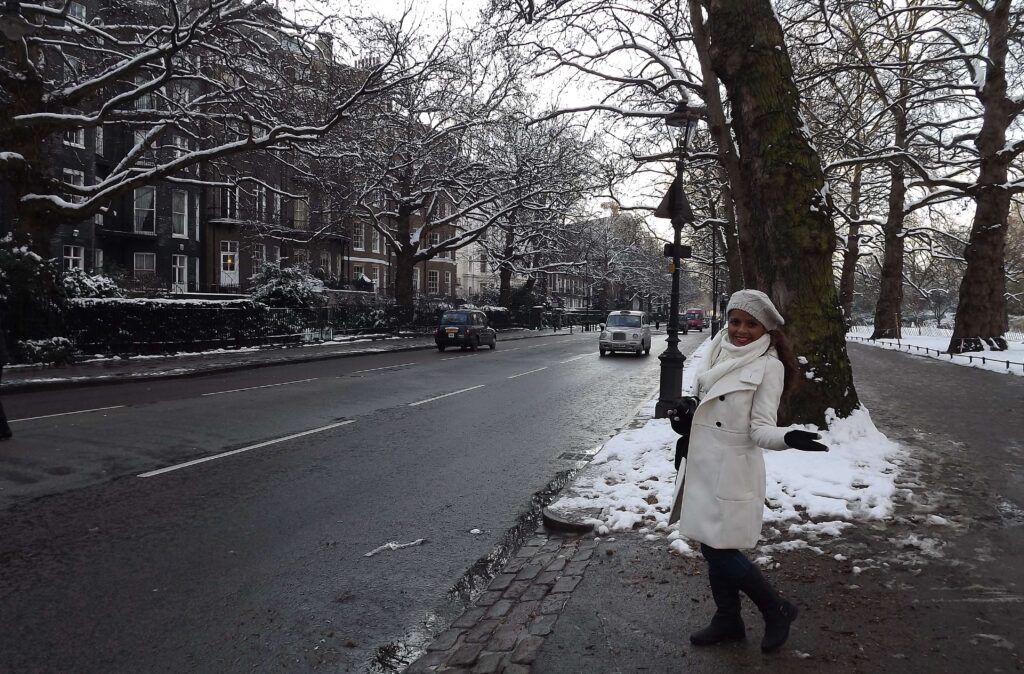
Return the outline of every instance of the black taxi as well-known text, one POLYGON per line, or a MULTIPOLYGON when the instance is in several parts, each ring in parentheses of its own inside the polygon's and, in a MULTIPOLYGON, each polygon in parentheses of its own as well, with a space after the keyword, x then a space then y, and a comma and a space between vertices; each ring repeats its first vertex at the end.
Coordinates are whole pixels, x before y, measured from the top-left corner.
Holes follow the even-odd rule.
POLYGON ((458 346, 463 349, 469 348, 474 351, 482 345, 487 345, 492 350, 496 348, 496 331, 489 326, 487 316, 484 312, 477 310, 460 309, 445 311, 441 317, 439 324, 435 332, 435 342, 439 351, 443 352, 448 347, 458 346))

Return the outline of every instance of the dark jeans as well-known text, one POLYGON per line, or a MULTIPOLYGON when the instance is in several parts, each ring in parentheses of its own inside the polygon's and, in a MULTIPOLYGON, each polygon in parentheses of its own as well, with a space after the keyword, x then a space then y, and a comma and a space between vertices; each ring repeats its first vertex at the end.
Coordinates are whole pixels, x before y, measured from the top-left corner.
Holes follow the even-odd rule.
POLYGON ((733 583, 737 583, 748 574, 753 565, 751 561, 741 552, 736 549, 717 549, 701 543, 701 552, 709 564, 709 576, 718 576, 727 579, 733 583))

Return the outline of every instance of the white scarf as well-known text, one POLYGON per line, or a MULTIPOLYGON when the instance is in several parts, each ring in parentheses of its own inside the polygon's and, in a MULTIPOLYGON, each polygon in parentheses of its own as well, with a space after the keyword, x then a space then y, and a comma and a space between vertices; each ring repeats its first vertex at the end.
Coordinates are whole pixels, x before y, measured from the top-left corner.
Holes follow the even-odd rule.
POLYGON ((741 368, 753 362, 767 352, 770 346, 770 335, 766 333, 756 340, 743 346, 736 346, 728 341, 728 329, 722 329, 711 342, 708 355, 699 368, 697 375, 697 397, 702 399, 718 380, 728 373, 741 368))

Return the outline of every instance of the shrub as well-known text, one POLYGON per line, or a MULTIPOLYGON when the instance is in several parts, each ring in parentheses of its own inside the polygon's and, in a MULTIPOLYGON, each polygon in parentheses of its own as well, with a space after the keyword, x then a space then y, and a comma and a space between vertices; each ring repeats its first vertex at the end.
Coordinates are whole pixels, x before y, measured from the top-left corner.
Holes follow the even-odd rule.
POLYGON ((72 342, 64 337, 53 337, 48 339, 17 341, 15 348, 16 356, 20 362, 31 363, 42 363, 56 365, 65 365, 73 362, 74 348, 72 342))
POLYGON ((4 325, 10 345, 19 341, 44 339, 64 334, 64 316, 68 303, 67 292, 61 281, 62 273, 56 260, 47 260, 30 251, 27 246, 13 246, 11 236, 0 239, 0 309, 4 317, 4 325))
POLYGON ((252 300, 273 307, 296 308, 313 308, 324 305, 324 285, 322 281, 311 274, 305 266, 295 266, 282 268, 272 264, 266 264, 252 277, 252 300))
POLYGON ((83 270, 75 268, 64 271, 62 283, 68 298, 117 298, 124 297, 124 292, 113 279, 102 275, 89 275, 83 270))

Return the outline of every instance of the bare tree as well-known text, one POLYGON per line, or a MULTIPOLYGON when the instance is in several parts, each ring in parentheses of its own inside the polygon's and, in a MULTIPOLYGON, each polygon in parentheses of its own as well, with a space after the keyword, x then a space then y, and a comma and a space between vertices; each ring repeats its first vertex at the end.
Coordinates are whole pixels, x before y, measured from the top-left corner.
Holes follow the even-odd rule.
POLYGON ((6 3, 0 44, 0 83, 5 94, 0 100, 0 186, 17 235, 48 255, 50 237, 57 223, 80 221, 109 208, 114 198, 136 188, 163 180, 196 183, 184 174, 187 168, 242 153, 293 148, 314 140, 351 119, 362 107, 420 72, 423 62, 397 64, 393 56, 408 38, 400 31, 374 33, 373 45, 357 42, 363 28, 342 17, 324 17, 313 26, 286 19, 268 0, 170 0, 164 3, 109 2, 95 17, 72 14, 78 3, 6 3), (54 160, 61 142, 114 128, 127 130, 128 145, 123 157, 108 172, 83 179, 61 175, 54 160), (351 39, 339 42, 357 50, 364 46, 379 56, 375 66, 362 70, 341 67, 323 48, 322 34, 334 31, 351 39))
POLYGON ((1019 121, 1024 110, 1021 76, 1021 48, 1024 44, 1024 8, 1007 0, 995 0, 991 3, 967 0, 962 4, 981 21, 985 48, 984 60, 976 58, 968 46, 964 45, 965 63, 973 75, 974 91, 983 108, 981 128, 974 139, 979 161, 978 180, 970 191, 975 203, 975 213, 969 241, 964 253, 967 266, 959 291, 959 303, 952 336, 948 349, 952 353, 982 350, 984 344, 999 351, 1008 348, 1003 334, 1007 329, 1006 298, 1006 246, 1012 193, 1024 190, 1018 166, 1014 179, 1010 179, 1010 168, 1024 150, 1024 139, 1007 142, 1008 130, 1019 121), (1008 82, 1008 72, 1014 78, 1008 82))

